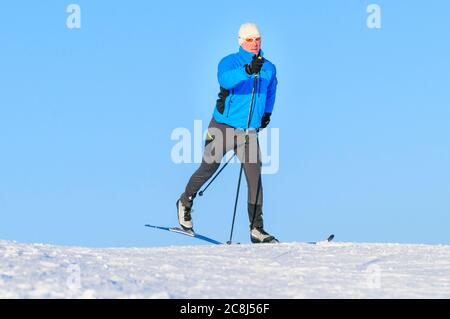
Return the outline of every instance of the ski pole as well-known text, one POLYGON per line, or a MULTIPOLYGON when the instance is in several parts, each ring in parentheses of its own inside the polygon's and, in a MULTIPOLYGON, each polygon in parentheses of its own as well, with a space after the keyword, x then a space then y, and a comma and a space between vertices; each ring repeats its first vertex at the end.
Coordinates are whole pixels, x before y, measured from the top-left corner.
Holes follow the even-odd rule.
MULTIPOLYGON (((231 244, 232 243, 232 239, 233 233, 236 214, 238 200, 240 187, 241 180, 244 163, 241 163, 240 171, 238 181, 236 196, 235 201, 234 209, 231 228, 229 242, 228 240, 227 244, 231 244)), ((248 118, 247 127, 245 131, 245 143, 246 145, 248 141, 248 132, 252 115, 254 99, 256 84, 257 84, 257 80, 258 74, 255 74, 254 79, 254 81, 252 91, 252 96, 250 105, 249 110, 248 118)), ((244 146, 244 161, 245 159, 245 145, 244 146)), ((257 57, 260 58, 262 57, 257 57)))
POLYGON ((243 168, 243 164, 241 163, 240 171, 239 176, 237 188, 235 202, 234 206, 234 210, 231 229, 230 236, 230 238, 228 242, 226 243, 230 245, 232 242, 232 238, 234 226, 236 213, 237 206, 239 194, 240 188, 241 179, 242 175, 243 168))
POLYGON ((218 176, 222 171, 236 155, 236 152, 222 167, 215 175, 208 184, 207 184, 203 190, 199 191, 199 196, 203 196, 203 195, 206 190, 213 182, 218 176))

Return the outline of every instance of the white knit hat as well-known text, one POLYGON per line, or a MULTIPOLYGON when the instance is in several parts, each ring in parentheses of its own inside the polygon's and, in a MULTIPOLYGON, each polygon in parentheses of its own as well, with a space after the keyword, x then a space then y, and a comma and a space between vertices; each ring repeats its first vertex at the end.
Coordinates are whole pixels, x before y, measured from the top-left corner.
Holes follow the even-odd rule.
POLYGON ((255 37, 260 37, 260 33, 258 27, 253 23, 245 23, 240 26, 238 37, 239 45, 242 45, 246 38, 255 37))

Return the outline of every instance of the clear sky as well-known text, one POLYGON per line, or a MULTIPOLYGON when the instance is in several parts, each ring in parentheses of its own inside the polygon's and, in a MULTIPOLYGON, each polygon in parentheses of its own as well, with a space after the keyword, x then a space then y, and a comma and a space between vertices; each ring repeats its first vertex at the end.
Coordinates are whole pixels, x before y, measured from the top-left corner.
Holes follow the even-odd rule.
MULTIPOLYGON (((278 173, 263 176, 266 229, 285 242, 321 239, 330 233, 336 233, 336 240, 364 242, 450 243, 450 2, 446 0, 420 1, 316 1, 72 1, 81 7, 81 29, 69 29, 66 25, 68 1, 9 1, 0 2, 0 239, 70 245, 101 246, 149 246, 201 244, 194 239, 144 228, 144 224, 177 225, 175 202, 198 164, 175 164, 170 157, 175 142, 170 137, 175 128, 184 127, 192 131, 196 120, 202 120, 206 127, 212 113, 219 88, 216 76, 218 62, 224 56, 238 50, 237 31, 241 23, 252 21, 260 25, 264 53, 277 67, 279 85, 271 126, 280 129, 280 159, 278 173), (368 29, 366 8, 373 2, 381 7, 381 29, 368 29)), ((193 217, 196 231, 220 240, 227 240, 230 230, 239 166, 233 165, 226 169, 211 189, 195 202, 193 217)), ((243 183, 235 229, 235 241, 249 242, 246 206, 246 187, 243 183)))

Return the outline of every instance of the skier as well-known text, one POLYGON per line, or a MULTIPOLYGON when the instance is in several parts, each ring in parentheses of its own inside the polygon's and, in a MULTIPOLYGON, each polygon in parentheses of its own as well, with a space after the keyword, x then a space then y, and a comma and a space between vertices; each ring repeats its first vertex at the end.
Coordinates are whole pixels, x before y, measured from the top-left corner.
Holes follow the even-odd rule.
POLYGON ((250 235, 252 243, 273 243, 278 241, 275 237, 267 233, 263 227, 261 168, 260 150, 257 138, 258 129, 266 128, 269 123, 274 105, 277 84, 276 69, 274 65, 263 57, 264 53, 261 49, 261 37, 258 27, 252 23, 246 23, 241 25, 238 33, 239 51, 223 58, 218 65, 218 81, 220 85, 219 99, 217 100, 212 119, 209 123, 202 162, 200 166, 191 177, 184 191, 176 203, 178 211, 178 220, 182 228, 186 230, 193 230, 193 223, 191 213, 193 201, 202 185, 216 172, 223 157, 229 150, 233 149, 243 166, 248 188, 248 213, 250 224, 250 235), (250 104, 252 104, 252 111, 250 115, 250 104))

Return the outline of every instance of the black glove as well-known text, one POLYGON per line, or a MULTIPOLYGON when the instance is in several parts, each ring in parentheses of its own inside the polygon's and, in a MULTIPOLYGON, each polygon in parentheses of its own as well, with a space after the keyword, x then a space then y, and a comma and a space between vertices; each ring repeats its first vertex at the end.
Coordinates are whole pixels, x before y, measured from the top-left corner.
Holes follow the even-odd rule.
POLYGON ((254 74, 258 74, 260 71, 264 62, 264 58, 262 56, 258 55, 254 55, 251 63, 245 65, 245 69, 248 74, 250 75, 254 74))
POLYGON ((271 113, 269 113, 265 112, 261 120, 261 124, 260 128, 262 129, 267 127, 270 122, 271 113))

